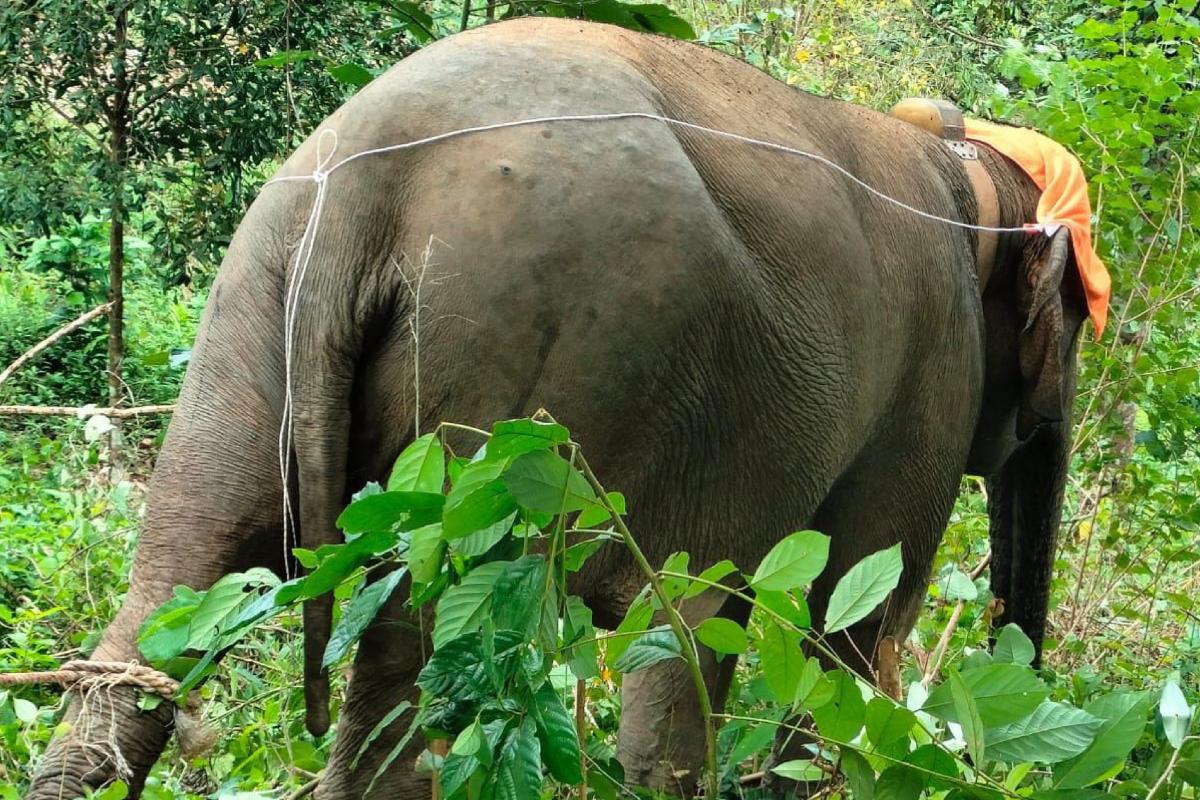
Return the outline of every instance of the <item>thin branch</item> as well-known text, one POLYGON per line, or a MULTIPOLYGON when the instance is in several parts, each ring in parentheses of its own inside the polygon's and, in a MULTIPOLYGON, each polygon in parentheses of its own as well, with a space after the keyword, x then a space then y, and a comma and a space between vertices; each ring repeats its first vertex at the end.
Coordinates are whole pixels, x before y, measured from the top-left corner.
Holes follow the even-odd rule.
POLYGON ((951 27, 947 24, 936 18, 925 8, 921 0, 914 0, 913 5, 928 21, 936 27, 944 32, 993 49, 1003 50, 1004 46, 1000 43, 969 34, 951 27))
POLYGON ((56 406, 7 405, 0 406, 0 415, 29 416, 80 416, 103 415, 113 418, 121 419, 152 414, 170 414, 176 410, 176 405, 172 404, 151 405, 127 408, 113 407, 96 407, 86 406, 78 407, 56 406))
POLYGON ((82 123, 62 109, 50 98, 47 97, 42 100, 51 110, 82 133, 99 147, 103 148, 104 145, 99 138, 82 123))
POLYGON ((0 386, 6 381, 19 369, 49 347, 62 338, 107 312, 113 304, 109 302, 96 307, 56 330, 16 359, 0 373, 0 386))

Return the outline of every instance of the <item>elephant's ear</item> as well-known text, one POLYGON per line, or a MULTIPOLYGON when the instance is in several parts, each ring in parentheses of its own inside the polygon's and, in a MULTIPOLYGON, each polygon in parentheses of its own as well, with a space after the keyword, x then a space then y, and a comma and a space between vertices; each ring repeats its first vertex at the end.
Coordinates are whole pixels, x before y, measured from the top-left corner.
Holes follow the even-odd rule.
POLYGON ((1023 387, 1016 434, 1023 442, 1040 423, 1061 421, 1065 416, 1069 378, 1074 372, 1074 355, 1076 336, 1087 314, 1082 287, 1074 262, 1068 228, 1062 227, 1048 240, 1040 237, 1026 245, 1018 278, 1017 298, 1020 312, 1025 320, 1020 336, 1018 355, 1023 387))

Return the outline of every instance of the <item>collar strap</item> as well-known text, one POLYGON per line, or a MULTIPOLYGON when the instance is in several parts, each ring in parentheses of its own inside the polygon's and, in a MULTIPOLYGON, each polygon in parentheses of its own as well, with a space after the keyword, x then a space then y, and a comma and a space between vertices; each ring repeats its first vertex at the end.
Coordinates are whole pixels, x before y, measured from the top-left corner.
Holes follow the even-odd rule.
MULTIPOLYGON (((979 160, 977 147, 971 142, 964 140, 945 140, 947 147, 958 156, 971 183, 977 206, 977 217, 976 224, 987 227, 999 227, 999 203, 995 186, 986 169, 979 160)), ((990 231, 976 231, 977 240, 976 255, 976 269, 980 294, 982 295, 994 266, 998 240, 998 234, 990 231)))

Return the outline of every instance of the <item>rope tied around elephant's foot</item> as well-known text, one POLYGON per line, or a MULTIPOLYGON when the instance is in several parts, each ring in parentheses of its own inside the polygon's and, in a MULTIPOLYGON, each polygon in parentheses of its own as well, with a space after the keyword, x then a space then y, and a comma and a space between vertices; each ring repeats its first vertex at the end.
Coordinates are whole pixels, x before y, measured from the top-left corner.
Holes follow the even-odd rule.
MULTIPOLYGON (((214 745, 218 734, 200 717, 200 702, 196 693, 190 692, 181 707, 175 700, 180 687, 179 682, 159 670, 134 662, 121 662, 77 660, 65 663, 58 670, 0 674, 0 687, 42 684, 57 684, 80 695, 83 705, 72 732, 81 731, 80 738, 89 744, 92 740, 92 707, 102 705, 104 697, 108 699, 110 709, 115 708, 110 692, 117 687, 131 687, 173 704, 174 725, 181 756, 188 759, 202 755, 214 745)), ((107 750, 105 757, 111 759, 119 776, 128 776, 129 768, 115 742, 115 717, 103 743, 97 747, 107 750)))

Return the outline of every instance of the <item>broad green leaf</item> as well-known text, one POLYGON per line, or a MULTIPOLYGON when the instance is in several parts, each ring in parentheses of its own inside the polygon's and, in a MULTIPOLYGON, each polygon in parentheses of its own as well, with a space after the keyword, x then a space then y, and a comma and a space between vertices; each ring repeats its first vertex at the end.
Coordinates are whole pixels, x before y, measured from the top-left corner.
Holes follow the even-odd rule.
POLYGON ((1172 675, 1165 684, 1159 702, 1159 714, 1162 721, 1164 735, 1170 744, 1176 749, 1181 748, 1190 726, 1193 710, 1188 704, 1178 684, 1176 676, 1172 675))
MULTIPOLYGON (((581 529, 594 528, 599 525, 608 525, 611 521, 611 513, 599 501, 582 510, 575 522, 575 527, 581 529)), ((612 491, 605 493, 609 503, 620 516, 626 514, 626 498, 619 492, 612 491)))
POLYGON ((545 593, 553 588, 547 583, 547 563, 542 555, 529 555, 509 563, 496 579, 492 588, 491 619, 497 628, 517 630, 529 637, 540 621, 545 593))
POLYGON ((246 591, 251 588, 278 585, 278 578, 267 570, 257 569, 242 573, 230 573, 221 578, 206 592, 191 618, 187 644, 189 648, 203 650, 208 648, 226 618, 246 600, 246 591))
POLYGON ((1061 789, 1085 788, 1105 776, 1113 767, 1121 765, 1139 741, 1145 729, 1153 702, 1151 694, 1147 692, 1132 693, 1114 692, 1090 702, 1083 710, 1103 721, 1091 746, 1079 756, 1056 766, 1054 770, 1054 787, 1061 789))
POLYGON ((697 38, 695 32, 690 24, 665 4, 623 4, 642 27, 648 31, 669 36, 680 39, 689 40, 697 38))
POLYGON ((1200 788, 1200 759, 1186 759, 1177 762, 1175 770, 1176 774, 1185 782, 1195 788, 1200 788))
MULTIPOLYGON (((993 664, 987 666, 962 670, 960 675, 979 712, 983 724, 990 728, 1018 720, 1032 712, 1049 695, 1049 689, 1030 668, 1012 664, 993 664)), ((940 719, 959 723, 949 682, 943 682, 930 693, 922 710, 940 719)))
POLYGON ((336 525, 348 534, 361 533, 372 531, 390 531, 397 526, 405 530, 432 523, 440 517, 446 498, 439 493, 408 491, 389 491, 363 497, 351 503, 339 516, 336 525))
POLYGON ((471 631, 446 642, 432 654, 418 676, 417 685, 434 695, 460 702, 485 699, 494 690, 488 671, 496 667, 501 658, 498 654, 507 653, 511 656, 523 643, 519 634, 512 631, 496 631, 494 639, 494 653, 485 652, 484 637, 479 631, 471 631))
POLYGON ((552 776, 563 783, 571 785, 577 784, 582 780, 580 747, 573 721, 551 683, 547 680, 534 695, 530 710, 534 718, 542 756, 552 776))
POLYGON ((800 759, 787 761, 771 767, 772 772, 786 779, 795 781, 810 782, 823 781, 827 774, 810 760, 800 759))
POLYGON ((874 697, 867 705, 865 718, 867 735, 870 742, 877 747, 883 747, 907 736, 917 721, 915 714, 886 697, 874 697))
POLYGON ((586 680, 598 676, 598 645, 595 640, 596 632, 592 622, 592 612, 579 597, 571 595, 567 599, 563 623, 564 658, 567 662, 571 671, 579 680, 586 680))
POLYGON ((802 588, 812 582, 823 570, 828 560, 829 538, 821 533, 806 530, 791 534, 775 545, 763 559, 750 582, 751 587, 758 591, 786 591, 790 589, 802 588))
POLYGON ((767 620, 762 623, 758 644, 760 663, 767 685, 777 702, 786 705, 795 695, 797 686, 805 663, 805 659, 800 647, 799 635, 784 628, 772 620, 767 620))
POLYGON ((531 800, 540 796, 542 780, 541 759, 541 748, 534 721, 531 715, 525 717, 521 724, 510 731, 500 747, 486 783, 481 791, 481 800, 531 800))
MULTIPOLYGON (((486 742, 481 725, 477 718, 459 733, 450 749, 450 753, 462 756, 478 754, 486 742)), ((452 789, 446 792, 451 793, 452 789)))
POLYGON ((947 600, 973 602, 978 598, 978 590, 969 576, 957 569, 952 569, 937 580, 937 584, 942 597, 947 600))
POLYGON ((993 650, 993 660, 997 663, 1010 663, 1026 666, 1031 665, 1035 657, 1035 649, 1032 642, 1018 625, 1011 623, 1003 627, 996 638, 996 644, 993 650))
POLYGON ((182 654, 187 648, 189 629, 192 617, 202 597, 188 587, 175 587, 175 597, 153 611, 140 626, 138 636, 138 648, 145 659, 152 665, 158 667, 182 654))
POLYGON ((869 762, 860 754, 848 748, 840 748, 839 766, 846 779, 847 785, 851 792, 850 796, 855 800, 874 800, 874 793, 876 782, 876 776, 869 762))
POLYGON ((403 567, 394 570, 384 578, 373 583, 352 599, 342 614, 328 641, 321 665, 327 667, 337 662, 361 636, 407 572, 403 567))
POLYGON ((606 663, 614 666, 637 637, 628 634, 647 630, 653 617, 653 608, 649 600, 648 593, 645 589, 634 601, 627 610, 625 616, 614 632, 616 635, 607 644, 605 651, 606 663))
POLYGON ((347 543, 338 545, 323 545, 316 553, 321 560, 317 568, 297 584, 281 588, 278 597, 279 604, 286 604, 319 596, 334 589, 375 556, 394 548, 399 540, 399 534, 383 531, 373 531, 364 534, 347 543))
POLYGON ((364 86, 373 80, 373 75, 366 69, 359 65, 351 63, 344 63, 339 65, 327 67, 328 73, 340 82, 356 86, 364 86))
POLYGON ((814 709, 824 705, 833 699, 835 691, 834 685, 826 676, 821 667, 819 659, 815 657, 809 657, 805 661, 797 683, 793 703, 793 710, 797 712, 805 711, 810 712, 814 709))
POLYGON ((492 435, 487 444, 487 458, 491 459, 511 457, 534 451, 548 449, 567 443, 569 439, 569 431, 558 423, 541 422, 525 418, 498 422, 493 425, 492 435))
POLYGON ((838 669, 827 672, 826 677, 833 685, 833 695, 830 701, 813 709, 811 713, 818 729, 821 734, 837 742, 849 742, 855 739, 862 730, 865 720, 866 704, 863 699, 862 693, 854 677, 845 671, 838 669))
POLYGON ((508 490, 520 505, 535 511, 555 514, 582 510, 593 504, 596 498, 592 489, 580 472, 560 456, 548 450, 540 450, 526 453, 518 457, 505 472, 502 479, 508 490))
POLYGON ((1077 756, 1089 747, 1103 723, 1091 714, 1064 704, 1045 701, 1026 718, 985 731, 989 757, 1008 762, 1030 761, 1053 764, 1077 756))
POLYGON ((471 570, 460 583, 447 589, 436 605, 435 624, 432 636, 433 645, 435 650, 464 633, 476 630, 486 618, 495 582, 511 562, 491 562, 471 570))
POLYGON ((897 544, 891 547, 868 556, 850 569, 838 582, 830 598, 825 617, 825 633, 829 634, 847 628, 870 614, 888 595, 897 586, 903 568, 901 545, 897 544))
POLYGON ((443 517, 443 535, 448 541, 465 537, 477 531, 488 528, 510 516, 517 508, 517 503, 502 480, 494 479, 476 488, 452 506, 448 498, 443 517))
POLYGON ((904 757, 905 763, 918 767, 925 771, 922 775, 924 780, 933 788, 945 789, 951 786, 950 781, 943 781, 928 774, 933 773, 953 779, 959 776, 959 766, 954 757, 938 746, 933 744, 928 744, 918 747, 904 757))
POLYGON ((464 537, 452 541, 452 548, 456 554, 466 557, 471 557, 483 555, 508 534, 518 514, 514 512, 507 517, 485 528, 476 531, 464 537))
POLYGON ((319 58, 318 54, 312 50, 290 50, 277 53, 272 56, 260 59, 254 62, 254 67, 265 68, 275 68, 284 66, 290 64, 301 63, 306 60, 319 58))
POLYGON ((413 530, 410 534, 407 556, 408 567, 415 581, 422 583, 429 583, 435 579, 441 568, 444 552, 443 547, 442 526, 439 522, 413 530))
POLYGON ((721 617, 714 617, 703 620, 695 630, 695 636, 702 643, 718 653, 733 654, 740 654, 746 652, 749 643, 745 630, 734 621, 721 617))
POLYGON ((577 572, 596 551, 605 543, 605 539, 595 538, 575 543, 569 546, 563 554, 563 566, 569 572, 577 572))
MULTIPOLYGON (((669 554, 659 573, 669 573, 688 574, 688 568, 690 557, 686 550, 669 554)), ((681 596, 690 582, 687 578, 679 578, 663 575, 661 582, 662 587, 667 596, 673 601, 681 596)))
POLYGON ((388 491, 416 492, 442 494, 445 477, 445 455, 440 441, 437 435, 432 433, 419 437, 403 450, 394 464, 387 486, 388 491))
POLYGON ((619 672, 627 674, 647 668, 662 661, 682 657, 680 643, 669 626, 664 625, 652 629, 643 634, 634 641, 615 663, 615 667, 619 672))
POLYGON ((874 800, 917 800, 921 795, 925 785, 922 774, 903 764, 894 764, 884 769, 877 780, 874 792, 874 800))
POLYGON ((975 699, 960 673, 956 670, 950 670, 947 680, 956 717, 962 729, 962 735, 974 764, 978 767, 984 766, 985 745, 984 728, 975 699))
MULTIPOLYGON (((723 560, 702 571, 697 577, 706 581, 717 583, 729 575, 737 571, 736 566, 730 560, 723 560)), ((703 583, 692 581, 682 597, 686 599, 696 596, 711 588, 703 583)))
POLYGON ((774 613, 797 628, 803 630, 811 629, 811 615, 807 604, 803 596, 792 592, 758 591, 755 595, 755 604, 774 613))

